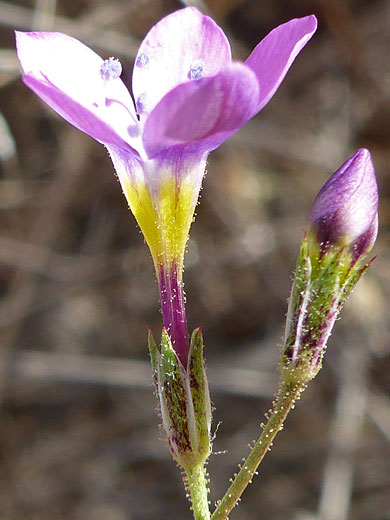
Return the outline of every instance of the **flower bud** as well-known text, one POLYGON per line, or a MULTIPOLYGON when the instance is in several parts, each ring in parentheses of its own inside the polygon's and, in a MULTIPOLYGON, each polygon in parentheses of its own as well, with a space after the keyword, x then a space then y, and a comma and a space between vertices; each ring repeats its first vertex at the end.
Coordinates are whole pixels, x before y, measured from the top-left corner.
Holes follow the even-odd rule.
POLYGON ((377 212, 378 198, 375 175, 369 152, 362 148, 343 165, 322 188, 313 203, 308 220, 308 228, 302 243, 289 302, 284 347, 280 366, 283 380, 303 385, 314 378, 320 369, 323 356, 335 321, 344 303, 363 273, 367 270, 369 264, 362 265, 362 260, 367 252, 373 247, 377 234, 378 220, 377 212))
POLYGON ((378 228, 378 195, 375 174, 369 151, 365 149, 360 149, 339 168, 319 192, 312 205, 308 219, 308 226, 309 248, 314 249, 318 248, 321 256, 333 247, 346 246, 355 261, 371 250, 375 242, 378 228))
POLYGON ((187 367, 183 367, 173 347, 168 333, 163 329, 161 345, 161 351, 158 350, 150 331, 148 341, 154 375, 156 390, 160 403, 163 426, 166 432, 172 456, 184 469, 202 465, 210 454, 210 441, 211 409, 208 386, 204 365, 203 354, 203 340, 201 330, 197 328, 192 335, 187 367))

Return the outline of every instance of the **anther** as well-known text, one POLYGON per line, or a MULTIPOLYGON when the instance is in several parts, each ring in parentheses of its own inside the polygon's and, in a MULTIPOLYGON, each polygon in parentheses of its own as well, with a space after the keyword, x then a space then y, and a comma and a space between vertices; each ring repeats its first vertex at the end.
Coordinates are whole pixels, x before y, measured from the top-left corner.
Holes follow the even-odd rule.
POLYGON ((144 53, 140 53, 136 60, 136 66, 140 68, 142 68, 148 64, 149 62, 149 58, 148 54, 144 53))
POLYGON ((193 80, 198 80, 202 78, 204 74, 204 70, 205 64, 203 60, 201 59, 196 59, 192 64, 189 71, 188 75, 188 79, 193 80))
POLYGON ((113 80, 119 78, 122 72, 122 66, 119 60, 113 57, 110 57, 103 62, 100 68, 100 74, 103 80, 108 81, 113 80))

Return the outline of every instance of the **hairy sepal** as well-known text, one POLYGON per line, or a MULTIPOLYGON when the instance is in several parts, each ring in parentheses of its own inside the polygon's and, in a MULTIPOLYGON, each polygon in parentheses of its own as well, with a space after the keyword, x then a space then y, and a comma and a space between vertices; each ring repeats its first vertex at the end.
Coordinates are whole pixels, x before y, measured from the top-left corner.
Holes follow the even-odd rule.
POLYGON ((367 269, 369 264, 362 266, 355 262, 349 251, 344 248, 333 248, 324 255, 310 255, 308 249, 308 243, 306 235, 303 240, 298 260, 289 303, 285 339, 280 368, 283 380, 290 383, 305 384, 316 376, 321 367, 323 357, 327 347, 327 342, 340 311, 362 275, 367 269))
POLYGON ((148 342, 157 394, 160 404, 163 426, 167 436, 172 456, 184 469, 194 467, 204 463, 210 452, 210 438, 211 408, 208 387, 203 358, 203 339, 199 328, 195 330, 192 337, 187 369, 183 367, 173 347, 168 332, 163 328, 161 343, 161 347, 159 351, 150 332, 149 333, 148 342))

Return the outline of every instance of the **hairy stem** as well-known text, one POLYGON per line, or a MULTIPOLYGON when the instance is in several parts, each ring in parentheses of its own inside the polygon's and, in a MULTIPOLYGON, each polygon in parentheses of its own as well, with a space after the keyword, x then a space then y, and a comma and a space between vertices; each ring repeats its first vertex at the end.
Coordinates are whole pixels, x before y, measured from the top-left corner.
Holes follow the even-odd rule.
POLYGON ((181 268, 174 264, 168 267, 162 266, 157 272, 159 283, 160 297, 163 323, 171 339, 173 347, 179 358, 183 366, 186 367, 187 363, 189 348, 189 341, 186 314, 185 306, 184 287, 181 268))
POLYGON ((289 412, 294 406, 296 400, 304 390, 306 386, 294 383, 281 383, 279 390, 273 404, 273 409, 263 430, 260 436, 254 445, 250 453, 221 501, 219 501, 217 507, 211 517, 211 520, 226 520, 228 516, 240 499, 242 494, 254 476, 259 465, 270 448, 276 435, 282 428, 285 420, 289 412))
POLYGON ((205 466, 201 464, 197 466, 185 469, 188 485, 188 489, 190 493, 194 520, 210 520, 210 515, 208 501, 208 492, 205 466))

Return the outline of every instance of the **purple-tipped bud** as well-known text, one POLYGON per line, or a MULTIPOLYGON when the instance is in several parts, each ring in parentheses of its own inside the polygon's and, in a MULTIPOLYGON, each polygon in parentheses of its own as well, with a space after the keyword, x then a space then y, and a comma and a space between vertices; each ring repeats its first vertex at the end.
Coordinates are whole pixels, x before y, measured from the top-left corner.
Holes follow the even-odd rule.
POLYGON ((313 203, 308 219, 308 232, 311 243, 314 239, 323 254, 333 246, 347 246, 355 262, 373 247, 376 239, 378 227, 378 197, 377 186, 374 169, 369 151, 365 149, 360 149, 340 167, 323 187, 318 194, 313 203))
POLYGON ((369 152, 361 148, 349 159, 338 170, 323 187, 315 199, 308 218, 308 229, 302 242, 289 303, 286 328, 285 341, 281 363, 282 376, 285 381, 296 384, 308 383, 319 371, 328 340, 337 317, 346 300, 369 265, 362 265, 362 259, 373 246, 377 235, 378 221, 378 196, 375 175, 369 152))

